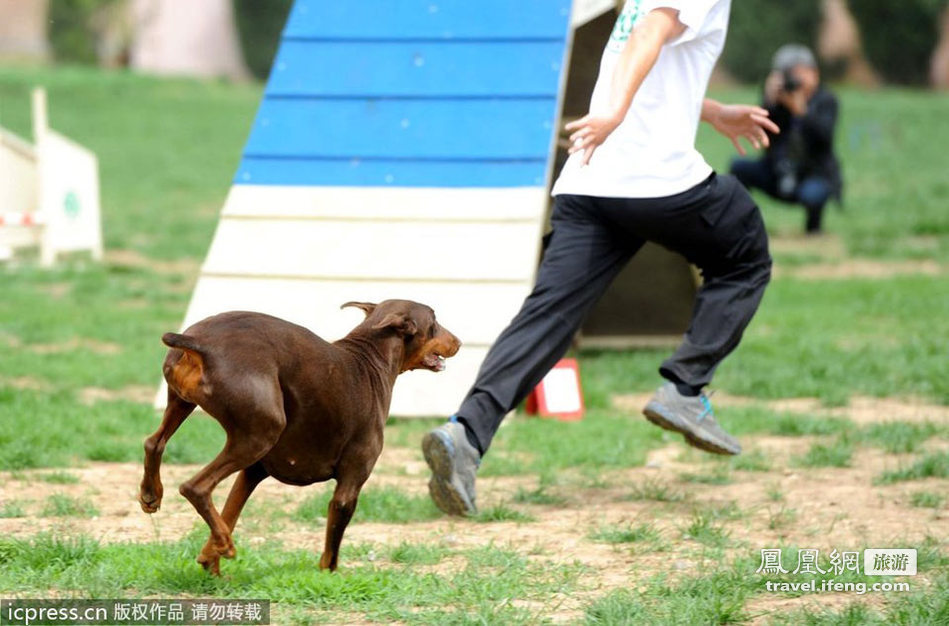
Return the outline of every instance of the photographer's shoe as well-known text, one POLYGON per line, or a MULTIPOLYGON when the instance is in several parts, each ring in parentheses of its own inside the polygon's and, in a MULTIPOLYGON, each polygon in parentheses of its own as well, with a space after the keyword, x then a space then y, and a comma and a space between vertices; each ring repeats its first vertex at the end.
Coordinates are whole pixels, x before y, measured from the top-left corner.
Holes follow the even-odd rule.
POLYGON ((647 419, 665 429, 683 434, 687 442, 694 447, 713 453, 725 455, 737 455, 741 453, 741 447, 738 441, 721 428, 714 417, 710 401, 703 393, 696 396, 681 395, 672 382, 665 382, 642 411, 647 419))
POLYGON ((426 434, 422 442, 422 448, 425 459, 433 473, 429 483, 429 489, 433 502, 445 513, 462 516, 472 515, 477 512, 475 501, 475 475, 481 459, 479 452, 468 441, 464 426, 452 417, 450 421, 426 434))

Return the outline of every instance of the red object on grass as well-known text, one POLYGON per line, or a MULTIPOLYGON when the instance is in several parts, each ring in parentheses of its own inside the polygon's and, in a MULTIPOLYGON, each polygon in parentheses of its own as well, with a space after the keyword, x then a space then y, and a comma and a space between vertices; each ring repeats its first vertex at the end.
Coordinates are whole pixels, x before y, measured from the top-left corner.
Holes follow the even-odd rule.
POLYGON ((582 419, 585 410, 577 360, 569 357, 560 360, 534 389, 527 398, 525 409, 528 414, 558 419, 564 421, 576 421, 582 419))

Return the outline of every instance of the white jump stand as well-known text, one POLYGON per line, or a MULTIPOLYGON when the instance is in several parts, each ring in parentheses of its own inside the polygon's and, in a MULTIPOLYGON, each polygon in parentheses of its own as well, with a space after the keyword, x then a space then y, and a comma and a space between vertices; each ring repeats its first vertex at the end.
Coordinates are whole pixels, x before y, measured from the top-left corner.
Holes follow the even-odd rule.
POLYGON ((42 266, 50 267, 60 253, 88 250, 96 261, 102 258, 102 242, 97 158, 93 152, 49 128, 45 89, 35 89, 32 94, 33 133, 35 145, 0 127, 0 260, 10 259, 18 248, 39 247, 42 266))

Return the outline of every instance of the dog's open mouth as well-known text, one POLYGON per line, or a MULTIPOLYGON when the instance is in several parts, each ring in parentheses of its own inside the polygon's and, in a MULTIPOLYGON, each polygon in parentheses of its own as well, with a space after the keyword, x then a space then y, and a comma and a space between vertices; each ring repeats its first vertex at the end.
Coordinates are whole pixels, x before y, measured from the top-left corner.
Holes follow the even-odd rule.
POLYGON ((436 372, 443 371, 446 367, 446 358, 438 353, 433 352, 426 355, 422 361, 422 365, 426 368, 436 372))

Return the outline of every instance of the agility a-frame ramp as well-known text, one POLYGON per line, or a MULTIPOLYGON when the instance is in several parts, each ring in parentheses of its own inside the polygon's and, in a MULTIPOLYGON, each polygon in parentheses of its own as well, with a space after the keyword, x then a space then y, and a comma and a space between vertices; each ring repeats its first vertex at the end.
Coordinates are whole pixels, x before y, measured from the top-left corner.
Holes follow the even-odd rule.
POLYGON ((432 305, 440 321, 465 343, 444 373, 412 372, 399 377, 391 408, 392 415, 447 415, 457 407, 493 340, 517 311, 533 282, 547 204, 547 191, 570 24, 571 0, 420 0, 341 2, 298 0, 292 7, 265 91, 184 322, 184 327, 206 316, 231 309, 258 310, 296 322, 333 341, 361 320, 361 311, 339 309, 341 302, 406 298, 432 305))

